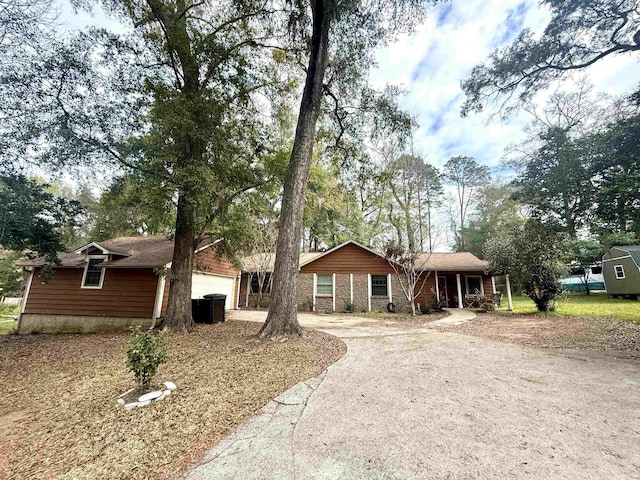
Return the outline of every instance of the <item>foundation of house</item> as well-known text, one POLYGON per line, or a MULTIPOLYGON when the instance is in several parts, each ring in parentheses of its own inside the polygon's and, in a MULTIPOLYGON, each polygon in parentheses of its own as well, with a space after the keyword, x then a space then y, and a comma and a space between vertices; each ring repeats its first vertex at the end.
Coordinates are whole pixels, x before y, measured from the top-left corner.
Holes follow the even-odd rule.
POLYGON ((137 325, 144 327, 150 327, 152 323, 152 318, 107 317, 100 316, 63 315, 41 314, 35 314, 23 313, 20 317, 18 325, 18 334, 45 333, 85 333, 105 331, 116 331, 127 330, 129 327, 137 325))

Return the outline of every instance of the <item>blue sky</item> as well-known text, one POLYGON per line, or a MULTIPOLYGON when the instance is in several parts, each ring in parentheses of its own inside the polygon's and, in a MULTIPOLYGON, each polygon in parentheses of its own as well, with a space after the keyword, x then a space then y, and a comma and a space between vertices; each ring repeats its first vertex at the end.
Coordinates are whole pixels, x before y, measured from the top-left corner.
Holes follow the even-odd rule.
MULTIPOLYGON (((467 77, 474 66, 483 62, 494 49, 509 45, 522 29, 526 27, 541 33, 549 19, 549 14, 533 0, 505 0, 490 2, 483 0, 454 1, 434 6, 427 20, 414 34, 401 36, 392 44, 377 53, 378 66, 370 75, 371 81, 380 88, 389 83, 402 86, 408 91, 402 102, 403 107, 416 117, 420 125, 414 139, 414 148, 431 163, 441 167, 451 156, 468 155, 494 168, 497 176, 501 175, 498 166, 506 146, 524 139, 523 128, 532 118, 524 112, 504 122, 488 122, 490 115, 496 108, 488 105, 486 112, 461 119, 459 112, 464 99, 459 82, 467 77)), ((635 88, 640 80, 640 66, 633 56, 618 57, 603 60, 584 72, 598 91, 617 96, 635 88)), ((550 92, 542 92, 535 100, 542 105, 550 92)), ((571 90, 573 81, 569 80, 563 83, 563 89, 571 90)))

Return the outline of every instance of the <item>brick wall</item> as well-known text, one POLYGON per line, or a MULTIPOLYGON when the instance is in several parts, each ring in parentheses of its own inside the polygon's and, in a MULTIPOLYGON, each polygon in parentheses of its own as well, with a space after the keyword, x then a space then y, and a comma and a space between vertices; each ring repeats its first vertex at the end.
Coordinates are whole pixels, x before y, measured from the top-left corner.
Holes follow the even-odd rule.
POLYGON ((336 304, 335 304, 337 312, 345 312, 345 305, 350 302, 350 274, 336 274, 335 282, 336 304))
POLYGON ((410 311, 409 303, 406 298, 401 286, 400 281, 396 274, 392 274, 391 277, 392 299, 394 304, 396 308, 396 312, 410 311))
MULTIPOLYGON (((309 311, 313 302, 313 273, 298 273, 298 285, 297 303, 299 311, 309 311)), ((353 294, 354 312, 364 312, 368 310, 368 274, 353 274, 353 294)), ((350 300, 350 274, 341 273, 335 275, 335 291, 336 295, 335 312, 345 312, 345 306, 350 300)), ((406 312, 410 310, 410 306, 401 288, 400 281, 395 274, 391 274, 392 299, 397 312, 406 312)), ((435 276, 433 273, 427 280, 422 292, 416 300, 417 303, 430 305, 434 301, 435 291, 435 276)), ((333 312, 333 302, 331 296, 317 296, 316 303, 316 312, 333 312)), ((249 283, 249 278, 248 274, 243 274, 240 286, 240 297, 239 306, 246 309, 246 294, 249 283)), ((385 311, 389 301, 387 296, 383 297, 371 297, 371 309, 375 311, 385 311)), ((491 294, 491 277, 484 275, 483 282, 486 296, 491 294)), ((249 308, 256 308, 256 300, 255 295, 249 293, 249 308)), ((268 308, 270 295, 264 294, 263 299, 263 308, 268 308)), ((455 275, 449 275, 448 280, 454 283, 452 294, 455 287, 455 275)), ((464 276, 462 282, 464 290, 464 276)))
POLYGON ((363 312, 368 310, 368 274, 353 274, 354 292, 354 298, 355 312, 363 312))
POLYGON ((297 281, 297 306, 299 311, 310 311, 313 299, 313 274, 305 274, 299 273, 297 281))
POLYGON ((315 300, 316 304, 315 311, 319 313, 331 313, 333 310, 333 296, 316 296, 315 300))

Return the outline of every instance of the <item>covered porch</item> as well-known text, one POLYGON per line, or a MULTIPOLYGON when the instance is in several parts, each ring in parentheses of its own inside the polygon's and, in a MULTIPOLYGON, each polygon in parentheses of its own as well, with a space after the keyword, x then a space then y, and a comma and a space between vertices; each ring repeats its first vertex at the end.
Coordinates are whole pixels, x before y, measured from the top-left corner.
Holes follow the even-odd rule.
MULTIPOLYGON (((481 308, 484 303, 491 303, 495 306, 501 306, 505 303, 501 293, 496 290, 495 278, 484 271, 435 271, 434 274, 437 280, 435 283, 436 289, 436 296, 447 308, 481 308)), ((506 297, 508 310, 512 311, 512 300, 508 275, 505 275, 507 288, 506 297)))

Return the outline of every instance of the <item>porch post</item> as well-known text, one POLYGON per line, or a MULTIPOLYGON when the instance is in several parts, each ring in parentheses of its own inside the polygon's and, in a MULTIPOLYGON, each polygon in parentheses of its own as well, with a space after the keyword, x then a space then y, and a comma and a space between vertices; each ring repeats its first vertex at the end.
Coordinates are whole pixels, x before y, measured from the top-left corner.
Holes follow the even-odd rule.
POLYGON ((350 302, 353 306, 354 299, 353 284, 353 273, 350 273, 350 302))
POLYGON ((439 303, 440 301, 439 280, 438 277, 438 272, 436 269, 435 274, 435 278, 436 294, 436 298, 439 303))
POLYGON ((313 279, 312 304, 312 311, 316 312, 316 299, 317 279, 317 275, 315 272, 313 275, 313 279))
POLYGON ((249 297, 251 286, 253 273, 249 273, 249 274, 247 277, 246 296, 245 303, 245 307, 249 307, 249 297))
POLYGON ((507 295, 508 301, 508 310, 511 311, 513 310, 512 297, 510 283, 509 274, 505 274, 506 286, 507 295))
POLYGON ((492 293, 495 295, 497 293, 495 283, 495 277, 493 276, 491 277, 492 285, 492 293))
POLYGON ((35 267, 33 267, 28 276, 26 287, 23 293, 23 296, 21 304, 20 313, 25 313, 26 309, 26 307, 30 290, 33 280, 35 269, 35 267))
POLYGON ((462 309, 463 307, 462 291, 461 284, 461 274, 456 274, 457 291, 458 297, 458 308, 462 309))
POLYGON ((371 274, 369 274, 367 275, 368 281, 368 311, 371 311, 371 301, 372 289, 371 274))
POLYGON ((336 310, 336 275, 334 272, 332 275, 332 311, 335 312, 336 310))
POLYGON ((153 314, 152 321, 150 329, 155 328, 157 319, 161 316, 162 305, 163 301, 166 279, 165 275, 164 276, 162 273, 158 274, 158 278, 153 314))
POLYGON ((30 290, 32 284, 35 271, 35 267, 32 267, 29 273, 27 282, 25 290, 24 289, 20 310, 20 314, 18 317, 18 322, 16 332, 21 334, 21 328, 23 319, 23 315, 26 311, 26 307, 30 290))

